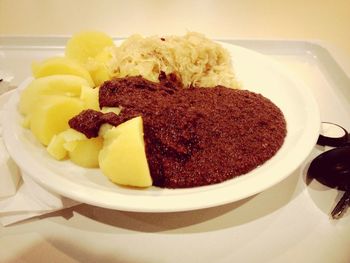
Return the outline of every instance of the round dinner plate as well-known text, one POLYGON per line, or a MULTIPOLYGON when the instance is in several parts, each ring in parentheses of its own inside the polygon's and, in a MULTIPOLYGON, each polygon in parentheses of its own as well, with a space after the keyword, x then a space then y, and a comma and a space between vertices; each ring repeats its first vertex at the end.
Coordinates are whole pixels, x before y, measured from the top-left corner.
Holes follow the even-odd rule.
POLYGON ((225 43, 221 43, 231 54, 234 69, 237 78, 245 89, 259 93, 268 98, 282 110, 287 123, 287 135, 281 149, 267 162, 247 174, 235 178, 219 184, 185 189, 165 189, 154 187, 143 189, 128 188, 115 185, 106 178, 99 169, 88 169, 77 166, 70 161, 56 161, 47 153, 45 147, 38 143, 30 131, 21 126, 22 117, 17 109, 20 93, 31 80, 30 78, 23 82, 10 98, 4 109, 3 130, 4 141, 11 156, 23 171, 43 186, 62 195, 78 201, 101 207, 128 211, 147 212, 171 212, 192 210, 216 206, 243 199, 265 190, 278 183, 292 173, 308 156, 315 144, 319 133, 320 119, 317 104, 308 88, 290 72, 266 56, 244 48, 225 43))

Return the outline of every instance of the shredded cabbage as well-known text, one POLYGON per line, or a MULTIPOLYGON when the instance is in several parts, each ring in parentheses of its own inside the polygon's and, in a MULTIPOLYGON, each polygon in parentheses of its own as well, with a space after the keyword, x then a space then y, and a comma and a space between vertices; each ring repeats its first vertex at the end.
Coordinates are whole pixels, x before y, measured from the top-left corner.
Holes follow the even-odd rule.
POLYGON ((193 32, 189 32, 184 37, 174 36, 169 36, 162 38, 156 36, 148 37, 143 37, 139 35, 133 35, 126 39, 120 46, 115 48, 111 65, 114 76, 118 77, 135 76, 140 75, 152 81, 157 82, 159 74, 162 70, 167 74, 175 72, 181 79, 185 87, 190 86, 211 87, 221 85, 228 87, 238 88, 239 86, 232 69, 231 59, 229 53, 222 46, 207 38, 201 34, 193 32))

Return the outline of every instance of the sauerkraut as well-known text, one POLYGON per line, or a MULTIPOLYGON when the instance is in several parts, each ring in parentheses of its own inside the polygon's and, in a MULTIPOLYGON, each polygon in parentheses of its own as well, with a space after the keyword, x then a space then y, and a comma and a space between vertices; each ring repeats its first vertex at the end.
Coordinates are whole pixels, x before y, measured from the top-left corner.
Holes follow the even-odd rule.
POLYGON ((179 75, 185 87, 191 86, 210 87, 221 85, 228 87, 236 88, 239 86, 234 74, 229 53, 219 44, 207 38, 201 34, 193 32, 189 32, 184 36, 167 36, 161 38, 157 36, 147 37, 143 37, 139 35, 133 35, 128 38, 119 46, 114 50, 112 63, 113 75, 117 77, 135 76, 139 75, 152 81, 158 82, 158 77, 161 71, 165 72, 166 74, 175 73, 179 75))

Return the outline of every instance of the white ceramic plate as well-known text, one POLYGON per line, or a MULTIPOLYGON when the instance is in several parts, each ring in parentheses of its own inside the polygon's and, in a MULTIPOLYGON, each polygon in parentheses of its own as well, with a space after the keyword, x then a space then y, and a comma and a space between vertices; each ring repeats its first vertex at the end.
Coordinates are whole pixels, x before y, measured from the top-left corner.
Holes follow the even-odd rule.
POLYGON ((260 167, 243 176, 219 184, 188 189, 164 189, 153 187, 143 190, 121 187, 112 183, 97 169, 87 169, 79 167, 68 161, 57 161, 50 157, 43 146, 36 141, 30 131, 21 127, 21 121, 22 117, 17 110, 20 90, 28 84, 29 78, 14 94, 5 107, 3 126, 4 140, 10 154, 22 169, 35 180, 44 186, 64 196, 86 203, 102 207, 128 211, 151 212, 166 212, 191 210, 215 206, 239 200, 256 194, 278 183, 292 173, 306 158, 314 146, 318 136, 320 121, 317 105, 308 88, 294 76, 280 65, 260 54, 246 49, 228 44, 222 43, 231 53, 234 69, 238 78, 245 89, 260 93, 274 102, 284 113, 287 123, 287 136, 283 145, 276 155, 260 167))

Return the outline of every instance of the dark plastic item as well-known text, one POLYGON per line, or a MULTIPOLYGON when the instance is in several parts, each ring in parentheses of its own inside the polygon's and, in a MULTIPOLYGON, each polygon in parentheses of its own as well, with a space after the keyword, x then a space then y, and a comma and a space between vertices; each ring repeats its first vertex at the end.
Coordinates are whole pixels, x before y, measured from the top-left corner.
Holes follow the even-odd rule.
POLYGON ((350 146, 344 146, 330 150, 323 153, 317 157, 312 161, 308 170, 308 176, 317 180, 323 184, 329 187, 338 189, 345 192, 340 200, 331 213, 332 219, 338 219, 344 214, 348 207, 350 203, 350 146))
POLYGON ((328 122, 322 122, 321 127, 321 132, 318 139, 317 144, 324 146, 338 147, 343 146, 344 146, 349 143, 349 135, 347 131, 342 127, 336 124, 328 122))

